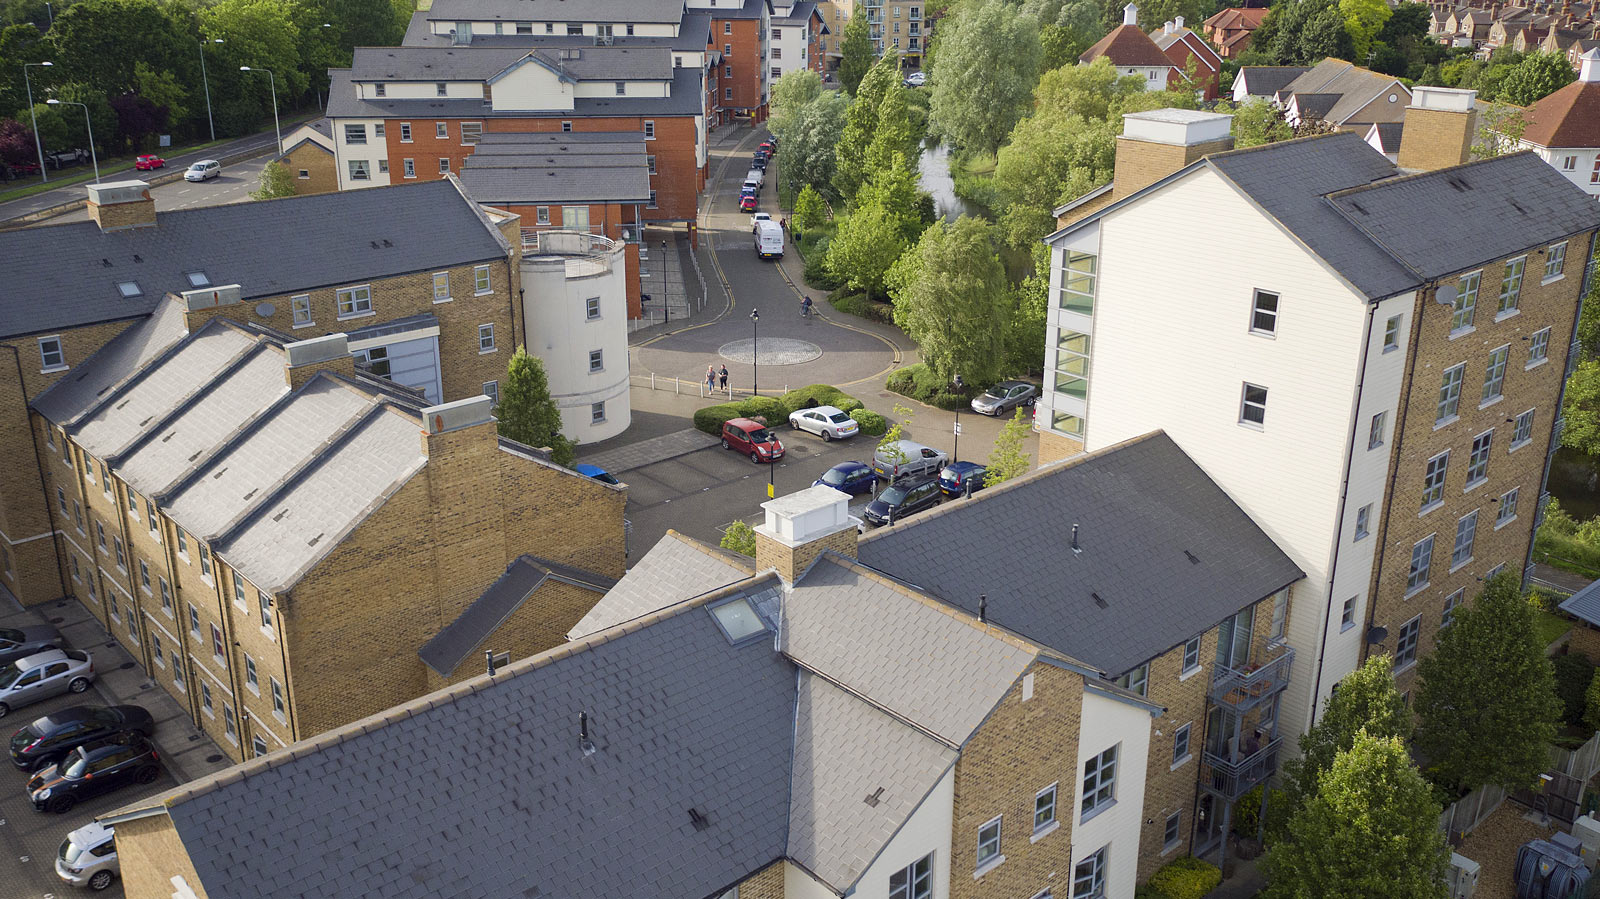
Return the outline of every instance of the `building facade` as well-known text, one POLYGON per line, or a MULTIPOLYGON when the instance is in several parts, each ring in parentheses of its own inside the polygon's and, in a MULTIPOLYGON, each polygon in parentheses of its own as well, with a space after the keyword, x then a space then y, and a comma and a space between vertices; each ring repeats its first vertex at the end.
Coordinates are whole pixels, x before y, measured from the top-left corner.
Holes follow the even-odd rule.
POLYGON ((1522 114, 1524 126, 1517 148, 1531 151, 1592 197, 1600 198, 1600 48, 1591 48, 1579 58, 1580 72, 1578 79, 1529 106, 1522 114))
POLYGON ((923 4, 918 0, 868 0, 863 6, 869 25, 869 32, 875 55, 881 56, 885 53, 897 53, 901 56, 903 68, 907 70, 920 69, 931 30, 931 23, 923 14, 923 4))
POLYGON ((824 69, 824 40, 829 31, 817 4, 811 0, 801 0, 788 4, 775 5, 771 21, 771 51, 769 79, 774 82, 788 72, 807 70, 822 73, 824 69))

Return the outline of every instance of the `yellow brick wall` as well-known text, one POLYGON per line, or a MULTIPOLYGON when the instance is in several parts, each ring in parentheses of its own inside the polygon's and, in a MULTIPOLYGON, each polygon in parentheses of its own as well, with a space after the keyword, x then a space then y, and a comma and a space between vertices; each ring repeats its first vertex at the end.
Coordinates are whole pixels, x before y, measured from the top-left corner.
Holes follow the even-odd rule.
POLYGON ((1084 452, 1084 446, 1081 440, 1064 436, 1048 430, 1039 430, 1038 464, 1041 466, 1073 457, 1084 452))
POLYGON ((115 825, 117 853, 121 869, 121 885, 127 899, 170 899, 174 894, 173 877, 180 876, 199 899, 206 899, 207 895, 171 820, 166 814, 120 822, 115 825))
POLYGON ((469 655, 463 659, 449 677, 440 676, 430 668, 425 669, 428 693, 487 673, 485 652, 508 653, 513 661, 533 656, 566 642, 566 633, 592 609, 602 594, 559 581, 550 580, 545 583, 469 655))
POLYGON ((1141 830, 1137 879, 1142 884, 1161 866, 1189 852, 1194 823, 1197 778, 1200 771, 1209 704, 1207 692, 1215 670, 1216 649, 1219 631, 1214 627, 1201 637, 1200 668, 1186 677, 1182 673, 1184 649, 1182 645, 1159 656, 1150 663, 1148 699, 1166 708, 1165 714, 1153 720, 1144 799, 1145 818, 1141 830), (1179 728, 1189 725, 1189 760, 1174 767, 1174 738, 1179 728), (1163 846, 1167 816, 1181 811, 1181 841, 1169 850, 1163 846))
POLYGON ((303 142, 278 160, 289 170, 295 195, 309 195, 338 191, 337 162, 330 150, 311 142, 303 142))
POLYGON ((761 870, 738 885, 738 899, 784 899, 784 863, 779 861, 761 870))
MULTIPOLYGON (((1404 121, 1406 126, 1397 158, 1397 164, 1406 169, 1431 170, 1458 165, 1468 161, 1471 144, 1477 133, 1476 114, 1410 107, 1405 112, 1404 121)), ((1357 120, 1373 121, 1369 118, 1357 120)))
POLYGON ((1078 777, 1077 758, 1084 689, 1082 675, 1038 661, 1027 670, 1034 675, 1032 699, 1022 701, 1022 684, 1014 685, 963 749, 955 769, 950 877, 951 899, 1011 899, 1032 896, 1047 888, 1062 889, 1061 881, 1070 874, 1074 799, 1078 777), (980 826, 1003 814, 1001 852, 1006 860, 975 880, 977 837, 980 826), (1034 841, 1033 817, 1036 794, 1057 783, 1057 829, 1034 841))
POLYGON ((1118 136, 1115 164, 1114 187, 1111 193, 1112 201, 1119 200, 1177 171, 1207 154, 1232 149, 1232 138, 1190 146, 1176 146, 1118 136))
MULTIPOLYGON (((1380 542, 1372 583, 1373 622, 1388 628, 1388 639, 1367 651, 1395 653, 1402 626, 1420 615, 1419 658, 1431 650, 1447 597, 1459 588, 1472 600, 1490 568, 1502 564, 1519 577, 1530 543, 1552 423, 1559 414, 1558 403, 1589 241, 1584 235, 1569 240, 1564 278, 1541 286, 1545 256, 1530 249, 1520 297, 1520 312, 1495 321, 1505 260, 1484 265, 1473 331, 1450 338, 1452 307, 1435 303, 1431 290, 1421 293, 1410 316, 1411 365, 1400 409, 1391 411, 1391 486, 1375 536, 1380 542), (1440 384, 1444 370, 1465 362, 1458 420, 1435 428, 1440 384), (1427 460, 1448 449, 1450 454, 1442 505, 1420 514, 1427 460), (1489 352, 1503 345, 1510 345, 1502 398, 1479 408, 1489 352), (1406 598, 1412 546, 1429 534, 1435 534, 1428 586, 1406 598), (1465 479, 1474 437, 1491 428, 1494 432, 1486 482, 1468 488, 1465 479), (1472 559, 1451 572, 1457 520, 1474 510, 1479 514, 1472 559), (1547 326, 1551 328, 1547 362, 1527 370, 1529 337, 1547 326), (1535 409, 1531 442, 1511 452, 1509 445, 1517 414, 1535 409), (1519 491, 1516 518, 1497 529, 1498 498, 1514 487, 1519 491)), ((1396 673, 1401 691, 1414 687, 1414 665, 1396 673)))
POLYGON ((755 566, 758 571, 774 568, 784 581, 791 582, 825 551, 832 550, 850 558, 856 558, 858 533, 853 525, 834 533, 794 548, 789 547, 758 533, 756 537, 756 549, 755 566))
POLYGON ((142 201, 113 204, 102 206, 89 201, 86 206, 89 217, 98 224, 102 230, 108 231, 119 230, 141 226, 154 226, 156 219, 154 204, 147 189, 143 192, 146 199, 142 201))
POLYGON ((1600 630, 1581 622, 1574 621, 1572 625, 1568 645, 1570 651, 1582 655, 1593 663, 1600 664, 1600 630))

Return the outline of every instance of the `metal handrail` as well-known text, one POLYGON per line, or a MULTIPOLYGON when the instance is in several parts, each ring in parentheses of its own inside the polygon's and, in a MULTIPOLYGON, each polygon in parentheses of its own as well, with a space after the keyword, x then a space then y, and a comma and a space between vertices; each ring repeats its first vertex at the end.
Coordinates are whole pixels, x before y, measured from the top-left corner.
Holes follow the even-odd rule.
POLYGON ((1276 756, 1283 742, 1283 737, 1277 737, 1242 759, 1235 760, 1209 750, 1205 751, 1203 757, 1204 763, 1211 768, 1211 776, 1203 780, 1203 784, 1209 789, 1224 796, 1232 802, 1257 784, 1263 782, 1276 771, 1276 756))
POLYGON ((1249 671, 1219 666, 1213 679, 1211 695, 1214 702, 1242 711, 1257 706, 1285 689, 1289 682, 1294 650, 1285 644, 1268 650, 1279 653, 1273 658, 1249 671))

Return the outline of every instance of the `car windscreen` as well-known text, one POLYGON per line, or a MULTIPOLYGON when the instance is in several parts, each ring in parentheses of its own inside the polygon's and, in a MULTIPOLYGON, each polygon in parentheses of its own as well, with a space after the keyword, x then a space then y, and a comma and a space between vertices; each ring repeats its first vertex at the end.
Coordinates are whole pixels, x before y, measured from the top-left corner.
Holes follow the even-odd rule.
POLYGON ((74 780, 82 778, 88 767, 88 762, 86 757, 80 753, 76 753, 63 760, 61 769, 59 773, 65 778, 74 780))
POLYGON ((0 648, 8 643, 13 644, 20 644, 24 639, 24 633, 18 630, 6 628, 0 628, 0 648))
POLYGON ((998 399, 1007 396, 1009 388, 1002 386, 995 386, 987 390, 983 396, 998 399))
POLYGON ((848 414, 843 412, 839 412, 829 417, 832 422, 841 424, 851 420, 848 414))
POLYGON ((820 478, 825 485, 835 486, 846 483, 849 478, 849 472, 838 469, 830 469, 820 478))
POLYGON ((73 864, 81 854, 85 851, 85 847, 77 845, 70 837, 62 843, 59 850, 59 858, 69 866, 73 864))
POLYGON ((17 665, 14 664, 0 670, 0 689, 8 688, 14 684, 22 676, 23 672, 17 665))
POLYGON ((881 500, 891 506, 896 505, 903 501, 906 495, 906 490, 898 486, 891 486, 878 495, 881 500))
POLYGON ((206 165, 202 163, 193 163, 189 168, 190 171, 205 171, 206 165))
POLYGON ((756 430, 749 432, 748 439, 754 443, 765 443, 773 440, 773 434, 765 428, 761 428, 756 430))

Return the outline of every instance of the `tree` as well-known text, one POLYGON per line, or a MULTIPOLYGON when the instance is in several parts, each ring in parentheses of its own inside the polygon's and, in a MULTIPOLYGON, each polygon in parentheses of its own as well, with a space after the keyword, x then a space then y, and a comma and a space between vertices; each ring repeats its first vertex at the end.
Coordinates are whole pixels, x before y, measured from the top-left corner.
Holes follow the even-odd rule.
POLYGON ((171 72, 156 70, 141 60, 134 65, 134 93, 149 100, 157 106, 165 108, 168 122, 175 123, 187 119, 189 112, 187 101, 188 93, 171 72))
POLYGON ((725 530, 719 543, 719 547, 754 558, 755 554, 755 533, 752 527, 742 520, 734 520, 725 530))
POLYGON ((212 52, 225 64, 211 69, 213 95, 219 95, 217 74, 226 82, 238 83, 244 93, 259 96, 261 113, 271 117, 272 82, 260 72, 239 73, 240 66, 271 70, 280 104, 284 105, 308 89, 308 76, 300 69, 300 29, 286 10, 284 0, 219 0, 199 11, 200 28, 206 38, 220 38, 226 41, 212 52))
POLYGON ((1319 781, 1332 767, 1337 756, 1352 749, 1358 732, 1385 739, 1409 740, 1413 730, 1413 717, 1395 686, 1390 655, 1378 654, 1369 657, 1362 666, 1339 681, 1339 689, 1329 698, 1324 715, 1298 740, 1302 756, 1285 764, 1284 807, 1290 815, 1318 792, 1319 781))
POLYGON ((1242 148, 1291 139, 1295 134, 1285 120, 1282 111, 1263 98, 1253 97, 1240 104, 1234 104, 1226 100, 1219 101, 1217 112, 1231 112, 1233 116, 1232 130, 1237 148, 1242 148))
POLYGON ((856 208, 838 221, 837 229, 828 244, 825 261, 828 271, 851 288, 867 293, 871 297, 886 296, 886 277, 891 267, 905 251, 908 241, 902 236, 906 226, 905 217, 890 210, 880 203, 870 203, 856 208))
MULTIPOLYGON (((118 117, 107 98, 97 93, 87 85, 80 83, 69 83, 58 88, 55 93, 60 100, 83 104, 86 108, 96 146, 105 149, 114 148, 116 144, 118 117)), ((60 107, 67 134, 66 145, 76 148, 89 148, 90 140, 82 110, 76 106, 60 107)))
POLYGON ((117 123, 117 133, 123 146, 139 149, 143 141, 149 136, 165 130, 168 122, 168 110, 145 97, 129 92, 111 99, 109 104, 115 114, 117 123))
POLYGON ((897 464, 903 464, 909 461, 900 446, 900 441, 904 439, 905 429, 911 424, 913 409, 897 402, 892 408, 893 424, 887 428, 876 447, 875 454, 897 464))
POLYGON ((1042 56, 1039 71, 1047 72, 1065 65, 1075 64, 1079 56, 1106 32, 1101 22, 1103 12, 1102 5, 1094 0, 1024 0, 1021 8, 1023 14, 1035 20, 1039 24, 1042 56))
POLYGON ((841 59, 837 72, 842 87, 850 95, 854 96, 861 81, 873 64, 873 47, 870 37, 866 11, 863 6, 857 3, 845 25, 841 40, 841 59))
POLYGON ((1490 783, 1511 790, 1530 787, 1545 768, 1561 707, 1555 693, 1553 670, 1535 633, 1532 607, 1523 599, 1516 575, 1504 571, 1487 581, 1474 601, 1453 611, 1451 624, 1440 632, 1433 652, 1419 663, 1417 750, 1429 761, 1428 776, 1445 788, 1465 792, 1490 783))
POLYGON ((794 205, 793 225, 801 231, 810 231, 821 226, 824 221, 826 211, 822 197, 812 185, 807 184, 799 193, 794 205))
POLYGON ((1351 37, 1345 26, 1345 17, 1333 0, 1281 0, 1252 35, 1250 48, 1265 57, 1262 62, 1241 60, 1241 64, 1312 65, 1326 57, 1349 59, 1353 56, 1351 37))
POLYGON ((1562 444, 1588 455, 1600 455, 1600 359, 1587 359, 1580 362, 1568 380, 1563 405, 1563 416, 1566 422, 1562 435, 1562 444))
POLYGON ((920 145, 924 135, 912 113, 909 103, 910 90, 901 84, 893 83, 888 88, 878 107, 874 133, 865 153, 866 172, 875 172, 894 164, 895 155, 899 155, 909 160, 918 158, 920 145))
POLYGON ((1576 79, 1571 65, 1563 55, 1553 53, 1536 52, 1528 55, 1507 72, 1502 83, 1499 99, 1518 106, 1528 106, 1576 79))
POLYGON ((1030 246, 1032 271, 1011 289, 1010 323, 1006 339, 1005 372, 1016 374, 1040 370, 1043 366, 1039 348, 1044 345, 1049 306, 1050 257, 1049 247, 1041 241, 1035 239, 1030 246))
POLYGON ((840 91, 827 91, 800 109, 779 139, 778 164, 782 189, 789 194, 799 187, 814 185, 819 189, 831 192, 836 170, 836 156, 849 102, 840 91))
POLYGON ((1031 456, 1023 451, 1024 442, 1033 428, 1028 414, 1018 407, 997 438, 989 457, 983 487, 990 487, 1026 473, 1032 468, 1031 456))
POLYGON ((1041 54, 1038 23, 1005 0, 969 0, 939 24, 940 46, 931 73, 931 126, 959 149, 977 153, 993 153, 1025 112, 1038 78, 1041 54))
POLYGON ((985 220, 963 215, 954 224, 937 223, 925 230, 915 246, 906 252, 895 264, 889 277, 895 322, 918 345, 922 359, 941 380, 949 384, 957 374, 974 384, 987 384, 1001 377, 1010 307, 1005 273, 991 238, 991 227, 985 220))
POLYGON ((1345 28, 1350 37, 1353 57, 1360 64, 1366 63, 1375 38, 1393 14, 1386 0, 1339 0, 1338 8, 1345 20, 1345 28))
POLYGON ((897 57, 887 56, 875 64, 861 80, 845 115, 843 127, 838 135, 833 183, 838 195, 848 201, 854 199, 856 193, 871 173, 865 156, 877 131, 879 106, 891 90, 900 86, 897 57))
POLYGON ((280 161, 270 162, 263 168, 260 187, 251 193, 252 199, 265 200, 296 196, 295 181, 288 167, 280 161))
POLYGON ((820 75, 807 69, 789 71, 772 84, 770 95, 771 114, 768 121, 768 127, 779 139, 781 144, 790 138, 788 131, 799 111, 819 97, 824 92, 820 75))
POLYGON ((156 70, 181 72, 181 80, 198 80, 198 59, 184 7, 164 6, 152 0, 84 0, 58 13, 47 39, 52 46, 52 60, 61 71, 60 78, 83 84, 101 100, 135 88, 135 65, 142 60, 156 70))
POLYGON ((35 148, 32 133, 24 123, 11 119, 2 119, 0 123, 0 163, 11 165, 26 162, 36 162, 35 148))
POLYGON ((552 452, 552 461, 570 467, 574 459, 574 445, 560 433, 561 420, 559 412, 549 392, 548 381, 542 361, 528 354, 523 346, 519 346, 509 363, 507 377, 501 391, 499 404, 495 409, 498 420, 497 430, 500 435, 534 447, 549 447, 552 452))
POLYGON ((1442 810, 1429 786, 1414 768, 1400 739, 1373 735, 1361 729, 1354 737, 1350 748, 1336 755, 1328 772, 1318 782, 1317 791, 1288 821, 1288 838, 1275 844, 1262 863, 1270 881, 1263 895, 1269 899, 1352 899, 1356 897, 1390 897, 1410 899, 1445 899, 1449 849, 1437 823, 1442 810))
MULTIPOLYGON (((32 121, 36 123, 38 141, 41 149, 50 150, 66 148, 70 141, 70 134, 79 134, 79 130, 69 131, 66 121, 57 107, 41 102, 32 107, 32 121)), ((26 109, 22 115, 29 115, 26 109)), ((74 112, 79 111, 72 106, 74 112)))

